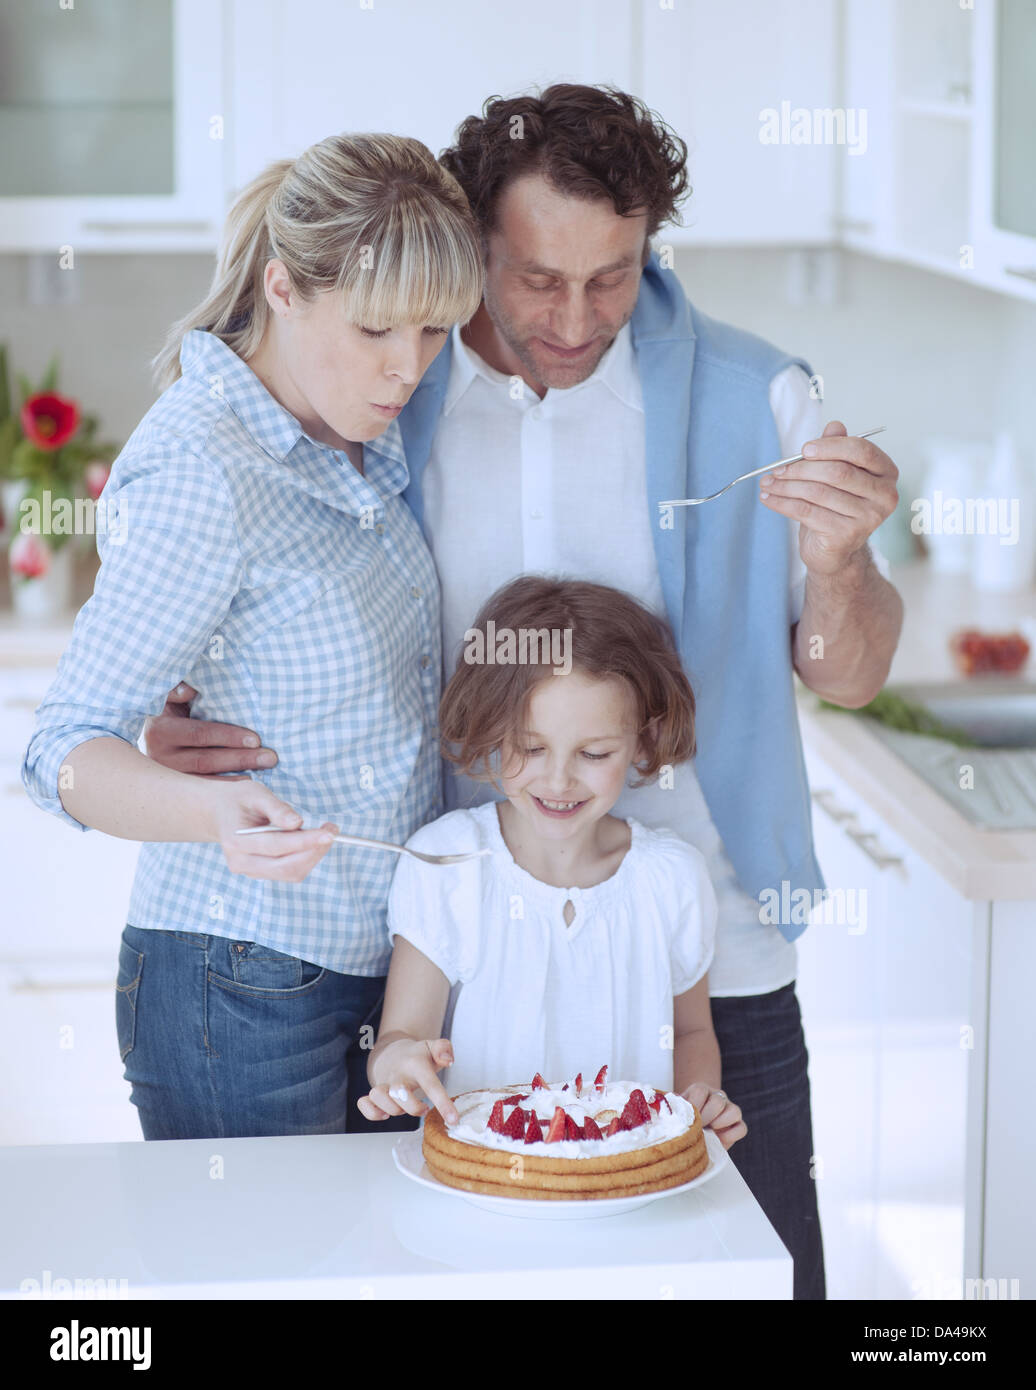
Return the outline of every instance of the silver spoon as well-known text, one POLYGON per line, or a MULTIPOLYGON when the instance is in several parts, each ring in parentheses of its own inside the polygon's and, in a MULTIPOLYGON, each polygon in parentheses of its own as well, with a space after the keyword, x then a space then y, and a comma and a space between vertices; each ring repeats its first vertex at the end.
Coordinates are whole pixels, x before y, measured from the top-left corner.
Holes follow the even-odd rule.
MULTIPOLYGON (((658 503, 659 508, 685 506, 695 506, 715 499, 740 482, 792 463, 803 461, 802 453, 794 456, 779 460, 755 470, 740 475, 718 491, 706 497, 662 501, 658 503)), ((868 438, 886 429, 884 425, 851 437, 860 438, 868 438)))
MULTIPOLYGON (((428 864, 444 866, 459 864, 472 859, 492 854, 492 850, 486 849, 456 854, 432 855, 412 850, 406 847, 374 839, 352 835, 338 834, 333 838, 339 843, 379 849, 408 856, 428 864)), ((247 835, 283 832, 296 833, 291 828, 270 825, 243 828, 234 833, 241 835, 247 835)))

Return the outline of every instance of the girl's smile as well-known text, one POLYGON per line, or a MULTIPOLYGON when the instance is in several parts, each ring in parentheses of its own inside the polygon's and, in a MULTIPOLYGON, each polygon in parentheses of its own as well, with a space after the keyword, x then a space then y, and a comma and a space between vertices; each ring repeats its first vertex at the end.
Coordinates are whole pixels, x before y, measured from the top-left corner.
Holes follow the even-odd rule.
POLYGON ((565 802, 548 800, 530 793, 531 798, 544 814, 554 818, 569 818, 573 816, 587 804, 588 800, 565 802))

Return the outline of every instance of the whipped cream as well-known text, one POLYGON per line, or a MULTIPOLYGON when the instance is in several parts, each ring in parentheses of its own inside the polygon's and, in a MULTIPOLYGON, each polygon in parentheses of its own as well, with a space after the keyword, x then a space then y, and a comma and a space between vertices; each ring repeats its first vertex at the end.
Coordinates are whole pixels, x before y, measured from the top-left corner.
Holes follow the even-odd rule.
MULTIPOLYGON (((622 1081, 608 1082, 601 1093, 595 1090, 592 1081, 583 1086, 578 1097, 571 1082, 564 1091, 559 1083, 532 1090, 527 1082, 507 1089, 477 1090, 453 1099, 460 1116, 457 1124, 446 1126, 448 1135, 459 1142, 534 1156, 580 1159, 639 1149, 664 1142, 686 1132, 696 1119, 694 1105, 675 1093, 665 1093, 672 1113, 661 1103, 658 1116, 632 1130, 623 1130, 600 1140, 564 1140, 528 1143, 499 1134, 486 1128, 494 1103, 507 1096, 527 1093, 527 1099, 517 1102, 522 1109, 535 1111, 545 1134, 557 1106, 562 1107, 580 1126, 587 1115, 596 1116, 601 1110, 612 1110, 621 1115, 632 1090, 640 1088, 649 1102, 654 1097, 654 1087, 642 1083, 622 1081)), ((515 1107, 504 1106, 505 1120, 515 1107)))

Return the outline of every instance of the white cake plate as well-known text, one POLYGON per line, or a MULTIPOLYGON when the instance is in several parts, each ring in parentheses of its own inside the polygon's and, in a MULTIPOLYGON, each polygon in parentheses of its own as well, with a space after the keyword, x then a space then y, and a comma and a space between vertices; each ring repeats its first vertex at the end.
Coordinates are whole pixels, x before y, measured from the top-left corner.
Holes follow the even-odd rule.
POLYGON ((393 1148, 393 1159, 400 1172, 413 1181, 444 1195, 460 1198, 475 1206, 509 1217, 555 1220, 600 1218, 624 1213, 651 1202, 691 1191, 708 1181, 731 1160, 714 1132, 707 1128, 704 1132, 709 1164, 701 1174, 684 1184, 659 1191, 626 1197, 576 1200, 540 1200, 498 1197, 471 1192, 446 1185, 433 1176, 424 1161, 421 1130, 402 1134, 393 1148))

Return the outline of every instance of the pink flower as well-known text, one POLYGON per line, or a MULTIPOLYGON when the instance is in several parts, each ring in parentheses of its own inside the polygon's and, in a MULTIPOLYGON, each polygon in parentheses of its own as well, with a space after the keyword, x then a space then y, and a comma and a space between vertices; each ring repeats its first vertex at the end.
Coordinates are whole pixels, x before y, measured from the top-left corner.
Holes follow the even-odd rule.
POLYGON ((98 500, 108 480, 111 470, 110 465, 100 460, 95 460, 87 465, 84 472, 84 482, 89 496, 94 500, 98 500))
POLYGON ((50 558, 48 548, 39 536, 31 533, 20 533, 12 540, 9 550, 9 563, 12 574, 25 579, 39 578, 46 574, 50 567, 50 558))

